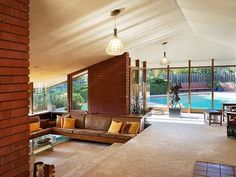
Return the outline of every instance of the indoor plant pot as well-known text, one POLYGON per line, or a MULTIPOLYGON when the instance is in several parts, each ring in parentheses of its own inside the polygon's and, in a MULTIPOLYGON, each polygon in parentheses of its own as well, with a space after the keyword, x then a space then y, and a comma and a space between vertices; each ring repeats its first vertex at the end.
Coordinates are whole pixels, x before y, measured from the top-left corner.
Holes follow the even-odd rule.
POLYGON ((180 117, 181 113, 181 108, 169 108, 169 117, 173 118, 174 117, 180 117))

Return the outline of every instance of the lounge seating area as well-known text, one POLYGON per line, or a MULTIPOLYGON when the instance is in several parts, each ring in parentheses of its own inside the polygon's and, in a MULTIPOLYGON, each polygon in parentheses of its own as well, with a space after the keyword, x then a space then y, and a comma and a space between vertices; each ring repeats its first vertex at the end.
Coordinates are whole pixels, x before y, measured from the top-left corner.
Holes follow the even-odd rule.
POLYGON ((34 116, 30 117, 30 121, 33 125, 38 122, 41 126, 37 129, 32 129, 30 136, 30 140, 47 134, 57 134, 67 136, 75 139, 91 141, 107 143, 124 143, 128 141, 134 137, 143 130, 144 122, 144 118, 137 116, 132 117, 130 116, 121 116, 123 115, 115 116, 94 114, 84 114, 72 112, 63 116, 58 116, 57 119, 62 118, 74 120, 74 125, 70 125, 73 127, 67 128, 61 126, 61 121, 55 122, 54 124, 49 124, 49 120, 40 120, 40 116, 34 116), (122 123, 118 129, 118 132, 110 129, 112 121, 122 123), (127 130, 127 125, 130 125, 127 130))

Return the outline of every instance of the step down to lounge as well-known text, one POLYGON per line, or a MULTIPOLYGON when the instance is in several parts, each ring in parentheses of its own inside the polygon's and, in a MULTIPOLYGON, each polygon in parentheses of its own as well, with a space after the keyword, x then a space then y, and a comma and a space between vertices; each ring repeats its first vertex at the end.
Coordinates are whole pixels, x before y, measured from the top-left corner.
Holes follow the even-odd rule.
POLYGON ((106 149, 99 153, 98 153, 97 157, 92 160, 88 162, 86 162, 82 164, 78 167, 73 169, 65 175, 62 177, 78 177, 80 176, 91 169, 92 168, 110 155, 119 150, 119 148, 124 144, 120 143, 115 143, 110 146, 106 148, 106 149))

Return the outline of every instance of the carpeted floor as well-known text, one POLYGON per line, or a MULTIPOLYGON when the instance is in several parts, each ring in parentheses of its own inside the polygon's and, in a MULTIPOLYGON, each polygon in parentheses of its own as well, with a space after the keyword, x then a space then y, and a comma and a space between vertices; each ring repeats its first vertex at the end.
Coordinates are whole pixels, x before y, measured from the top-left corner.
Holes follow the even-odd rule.
POLYGON ((152 126, 127 143, 104 155, 102 152, 108 146, 92 144, 82 144, 72 145, 73 149, 69 144, 60 145, 59 150, 56 147, 51 158, 50 154, 44 154, 49 162, 55 163, 57 172, 56 177, 60 176, 69 177, 141 177, 193 177, 194 167, 196 161, 204 161, 208 162, 226 164, 234 166, 236 165, 236 139, 226 137, 226 128, 225 123, 223 126, 215 125, 210 126, 202 120, 203 116, 194 115, 188 116, 186 113, 186 117, 180 119, 178 118, 170 119, 165 116, 153 117, 148 120, 152 123, 152 126))
MULTIPOLYGON (((125 144, 113 155, 103 160, 103 162, 98 164, 89 171, 82 175, 84 177, 118 177, 122 176, 131 177, 193 177, 194 166, 196 161, 205 161, 215 163, 219 163, 232 165, 236 166, 236 139, 227 138, 225 125, 221 127, 218 125, 207 126, 201 118, 196 118, 196 121, 189 122, 175 119, 172 121, 167 118, 154 118, 150 120, 153 125, 135 138, 125 144)), ((76 177, 76 170, 72 176, 76 177)))
POLYGON ((48 164, 53 164, 55 165, 56 173, 55 177, 61 177, 63 176, 70 171, 75 168, 80 167, 79 170, 82 171, 87 168, 89 162, 96 158, 100 155, 102 151, 109 147, 109 145, 105 144, 96 143, 81 141, 68 141, 70 142, 63 143, 59 145, 55 146, 53 151, 46 151, 36 155, 36 161, 41 161, 48 164))

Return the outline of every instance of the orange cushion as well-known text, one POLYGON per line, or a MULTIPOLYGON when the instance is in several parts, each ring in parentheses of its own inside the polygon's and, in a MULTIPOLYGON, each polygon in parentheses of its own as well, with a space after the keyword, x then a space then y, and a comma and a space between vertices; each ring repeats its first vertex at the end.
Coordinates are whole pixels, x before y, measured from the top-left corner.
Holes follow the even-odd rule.
POLYGON ((43 129, 41 128, 40 127, 40 122, 35 122, 37 123, 30 123, 30 132, 33 132, 38 131, 43 129))
POLYGON ((74 129, 75 127, 75 119, 71 118, 64 118, 64 122, 63 127, 64 128, 74 129))

